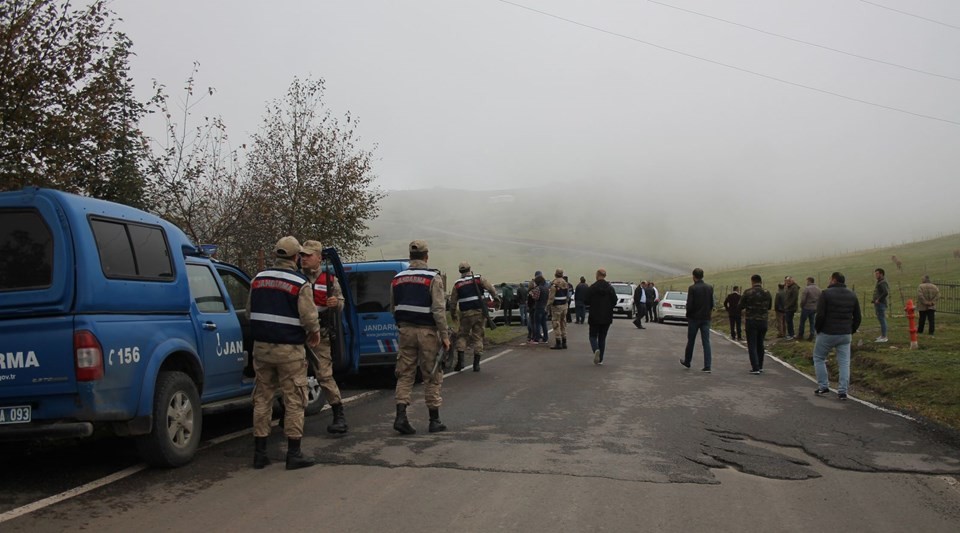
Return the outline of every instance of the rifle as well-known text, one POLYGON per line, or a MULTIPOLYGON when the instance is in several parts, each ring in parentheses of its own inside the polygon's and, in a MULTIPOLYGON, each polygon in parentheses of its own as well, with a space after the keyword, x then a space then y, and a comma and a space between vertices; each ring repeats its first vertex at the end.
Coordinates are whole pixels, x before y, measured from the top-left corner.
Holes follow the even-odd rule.
POLYGON ((442 343, 441 343, 439 351, 436 357, 435 362, 431 371, 431 375, 435 375, 441 363, 447 356, 447 352, 442 343))
POLYGON ((476 288, 481 305, 482 313, 484 317, 486 327, 491 330, 495 330, 497 326, 490 316, 489 308, 488 307, 483 296, 483 290, 479 283, 479 276, 474 276, 473 279, 475 288, 476 288))

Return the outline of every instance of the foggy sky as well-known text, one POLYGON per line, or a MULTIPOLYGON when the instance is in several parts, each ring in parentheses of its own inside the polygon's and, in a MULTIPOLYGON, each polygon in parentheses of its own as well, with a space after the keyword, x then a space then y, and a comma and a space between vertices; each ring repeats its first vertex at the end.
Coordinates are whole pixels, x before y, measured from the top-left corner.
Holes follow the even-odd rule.
POLYGON ((798 43, 646 1, 517 0, 519 4, 571 20, 576 24, 494 0, 302 0, 265 3, 245 0, 117 0, 111 5, 125 21, 120 26, 134 41, 133 76, 142 98, 148 95, 151 78, 179 88, 195 61, 200 62, 199 85, 217 88, 197 109, 198 114, 222 115, 235 146, 247 142, 260 125, 266 101, 281 97, 295 75, 323 77, 327 85, 326 102, 335 115, 354 114, 364 147, 375 148, 377 183, 386 190, 442 186, 478 190, 539 186, 577 201, 576 189, 606 188, 632 210, 646 202, 677 205, 677 219, 665 224, 680 238, 705 231, 749 241, 751 229, 777 230, 801 243, 818 234, 863 246, 960 231, 956 205, 960 179, 960 2, 945 0, 879 0, 875 2, 943 23, 912 17, 857 0, 668 0, 664 3, 804 41, 953 78, 948 79, 881 64, 798 43), (862 103, 853 99, 941 119, 924 118, 862 103))

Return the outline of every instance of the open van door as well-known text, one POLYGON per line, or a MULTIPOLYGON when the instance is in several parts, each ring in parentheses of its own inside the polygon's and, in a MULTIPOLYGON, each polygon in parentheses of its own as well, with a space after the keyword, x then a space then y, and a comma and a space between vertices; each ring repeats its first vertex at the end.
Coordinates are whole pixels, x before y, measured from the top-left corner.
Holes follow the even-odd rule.
POLYGON ((334 334, 331 343, 331 356, 335 373, 356 374, 359 369, 359 351, 358 318, 355 304, 351 294, 345 270, 336 249, 331 247, 322 251, 323 262, 321 268, 335 276, 340 287, 344 302, 343 310, 334 319, 334 334))

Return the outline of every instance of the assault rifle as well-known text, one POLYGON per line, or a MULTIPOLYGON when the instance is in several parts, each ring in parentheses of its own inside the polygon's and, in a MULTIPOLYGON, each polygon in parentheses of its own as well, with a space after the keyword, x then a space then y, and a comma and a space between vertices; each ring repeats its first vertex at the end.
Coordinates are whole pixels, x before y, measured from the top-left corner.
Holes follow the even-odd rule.
POLYGON ((474 275, 473 279, 475 288, 476 288, 479 300, 480 300, 482 313, 484 317, 486 327, 491 330, 495 330, 497 326, 490 316, 490 312, 483 295, 483 289, 479 282, 479 276, 474 275))

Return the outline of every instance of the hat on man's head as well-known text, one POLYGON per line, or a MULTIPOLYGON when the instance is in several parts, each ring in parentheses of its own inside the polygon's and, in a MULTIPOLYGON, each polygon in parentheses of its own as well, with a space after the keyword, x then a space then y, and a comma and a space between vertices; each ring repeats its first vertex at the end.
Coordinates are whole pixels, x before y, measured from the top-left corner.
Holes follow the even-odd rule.
POLYGON ((279 240, 276 244, 274 252, 275 256, 279 258, 284 258, 293 259, 302 251, 302 247, 296 238, 292 236, 285 236, 279 240))
POLYGON ((420 240, 413 240, 409 245, 409 252, 413 253, 414 252, 428 252, 428 246, 426 241, 420 240))
POLYGON ((302 244, 303 252, 308 254, 321 255, 323 247, 319 241, 313 240, 307 240, 302 244))
POLYGON ((555 272, 555 276, 558 277, 562 277, 564 272, 562 268, 557 268, 555 272))
POLYGON ((467 272, 471 270, 471 266, 468 261, 463 261, 459 263, 458 270, 462 273, 467 272))

